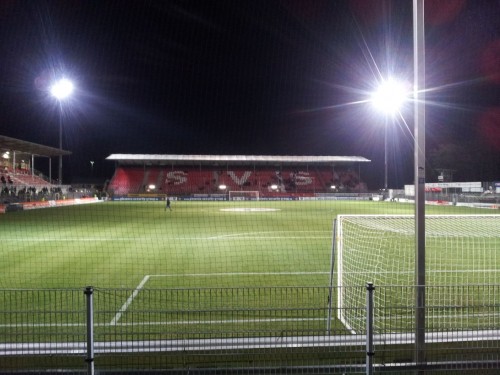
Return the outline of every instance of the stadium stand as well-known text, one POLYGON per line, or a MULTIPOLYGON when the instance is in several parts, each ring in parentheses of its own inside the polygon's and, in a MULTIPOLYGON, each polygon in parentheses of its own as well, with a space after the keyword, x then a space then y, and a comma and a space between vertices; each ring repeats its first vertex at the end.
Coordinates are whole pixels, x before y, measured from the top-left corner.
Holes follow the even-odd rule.
POLYGON ((51 183, 52 158, 54 158, 71 155, 71 152, 47 146, 5 136, 0 135, 0 172, 1 186, 0 195, 3 202, 12 201, 23 201, 24 199, 45 198, 52 196, 52 192, 59 193, 61 190, 61 185, 51 183), (48 159, 49 163, 49 176, 43 177, 41 173, 36 169, 38 159, 48 159))
POLYGON ((115 194, 120 195, 134 193, 139 193, 140 189, 143 184, 144 174, 143 168, 131 167, 121 167, 117 168, 108 188, 114 191, 115 194))
POLYGON ((196 166, 189 163, 177 163, 169 166, 155 165, 145 165, 139 166, 135 163, 129 163, 125 160, 118 165, 108 187, 108 192, 113 195, 120 196, 131 194, 154 193, 173 195, 207 194, 220 193, 222 185, 225 191, 258 191, 262 196, 286 193, 295 194, 304 194, 327 193, 333 190, 347 192, 351 191, 362 192, 366 191, 366 185, 362 183, 357 173, 347 166, 335 166, 320 164, 306 165, 299 163, 284 166, 278 165, 239 163, 235 162, 221 166, 218 162, 200 164, 196 166))
POLYGON ((50 183, 41 177, 40 177, 36 175, 20 174, 14 174, 9 176, 12 180, 13 183, 17 185, 32 186, 45 186, 50 185, 50 183))

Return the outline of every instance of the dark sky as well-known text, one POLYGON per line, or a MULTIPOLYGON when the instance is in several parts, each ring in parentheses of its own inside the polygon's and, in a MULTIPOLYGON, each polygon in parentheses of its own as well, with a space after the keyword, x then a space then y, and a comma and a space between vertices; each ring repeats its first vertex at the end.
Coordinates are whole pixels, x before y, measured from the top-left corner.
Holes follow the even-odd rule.
MULTIPOLYGON (((301 155, 360 155, 372 160, 371 166, 362 171, 373 187, 381 183, 385 118, 365 102, 382 77, 392 74, 413 82, 412 0, 207 0, 149 1, 105 0, 18 1, 2 0, 0 4, 1 40, 0 85, 0 134, 57 147, 59 138, 59 106, 47 92, 51 79, 62 74, 75 81, 76 90, 71 99, 63 103, 63 147, 73 152, 64 167, 67 178, 87 177, 91 174, 90 161, 95 161, 93 174, 110 178, 114 165, 103 160, 111 153, 301 155)), ((461 180, 500 179, 500 0, 426 0, 426 31, 427 123, 427 154, 434 167, 452 167, 461 180)), ((413 179, 413 117, 410 104, 402 113, 406 123, 399 118, 389 121, 390 186, 401 187, 413 179)))

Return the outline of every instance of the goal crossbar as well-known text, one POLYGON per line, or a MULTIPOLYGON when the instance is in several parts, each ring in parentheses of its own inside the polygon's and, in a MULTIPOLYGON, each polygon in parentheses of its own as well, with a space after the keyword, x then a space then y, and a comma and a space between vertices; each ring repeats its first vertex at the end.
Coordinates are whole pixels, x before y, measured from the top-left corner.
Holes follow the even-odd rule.
POLYGON ((228 196, 230 201, 237 200, 256 200, 258 201, 260 196, 259 191, 245 191, 241 190, 243 191, 229 191, 229 195, 228 196))

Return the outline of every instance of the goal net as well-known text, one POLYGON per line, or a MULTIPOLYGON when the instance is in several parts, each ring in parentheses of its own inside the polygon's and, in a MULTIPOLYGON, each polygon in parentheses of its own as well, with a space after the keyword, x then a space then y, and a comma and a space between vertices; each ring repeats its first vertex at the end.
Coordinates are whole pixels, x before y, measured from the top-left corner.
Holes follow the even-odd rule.
MULTIPOLYGON (((375 286, 392 286, 387 288, 377 288, 375 295, 375 311, 379 324, 383 324, 386 317, 382 316, 383 311, 400 316, 406 315, 410 325, 413 314, 415 283, 415 221, 413 215, 339 215, 335 222, 335 243, 338 291, 337 298, 339 319, 350 329, 356 331, 365 329, 365 294, 358 291, 368 282, 373 282, 375 286)), ((473 299, 476 306, 484 300, 484 306, 500 302, 500 296, 481 295, 480 287, 465 296, 452 286, 498 284, 500 277, 500 215, 428 215, 425 220, 426 242, 425 249, 426 266, 426 306, 448 306, 466 305, 473 299), (443 285, 447 288, 431 288, 443 285)), ((445 314, 434 311, 429 320, 435 326, 446 324, 456 326, 459 320, 463 327, 472 323, 463 317, 446 320, 445 314)))
POLYGON ((259 191, 229 191, 229 200, 232 201, 250 201, 248 200, 254 201, 258 201, 259 199, 259 191))

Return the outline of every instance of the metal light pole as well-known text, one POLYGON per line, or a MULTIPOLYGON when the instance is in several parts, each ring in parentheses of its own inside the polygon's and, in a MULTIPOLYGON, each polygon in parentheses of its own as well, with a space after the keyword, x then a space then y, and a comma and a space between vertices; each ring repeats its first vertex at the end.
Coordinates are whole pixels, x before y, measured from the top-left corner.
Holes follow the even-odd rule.
POLYGON ((58 180, 58 184, 62 184, 62 139, 63 117, 63 113, 62 102, 69 97, 72 93, 74 88, 73 83, 69 80, 65 78, 62 78, 57 81, 51 86, 50 91, 53 97, 57 99, 59 103, 59 148, 60 152, 59 159, 58 180))
POLYGON ((387 193, 388 185, 388 149, 387 141, 388 143, 387 136, 388 138, 387 130, 388 122, 387 117, 387 115, 385 119, 384 134, 384 192, 387 193))
POLYGON ((63 113, 62 108, 62 104, 63 103, 59 102, 59 152, 60 150, 58 169, 58 184, 62 186, 62 127, 63 119, 62 121, 63 113))
POLYGON ((415 361, 419 372, 423 374, 426 359, 425 354, 425 281, 425 180, 426 176, 425 169, 425 44, 424 21, 424 0, 413 0, 413 37, 414 59, 414 176, 415 202, 415 233, 416 237, 415 260, 415 282, 416 286, 415 295, 416 308, 415 313, 415 361))
MULTIPOLYGON (((413 99, 414 103, 414 179, 415 201, 415 323, 415 361, 418 373, 424 373, 426 364, 425 351, 425 324, 426 320, 425 307, 425 288, 426 284, 425 277, 425 187, 426 172, 425 167, 425 43, 424 20, 424 0, 413 0, 413 31, 414 71, 413 99)), ((383 81, 377 92, 372 95, 372 104, 388 113, 397 113, 398 109, 397 103, 401 104, 405 97, 397 93, 397 88, 390 79, 383 81)), ((385 151, 385 164, 383 168, 387 168, 387 118, 386 116, 385 151)), ((387 187, 386 179, 383 188, 387 187)))

